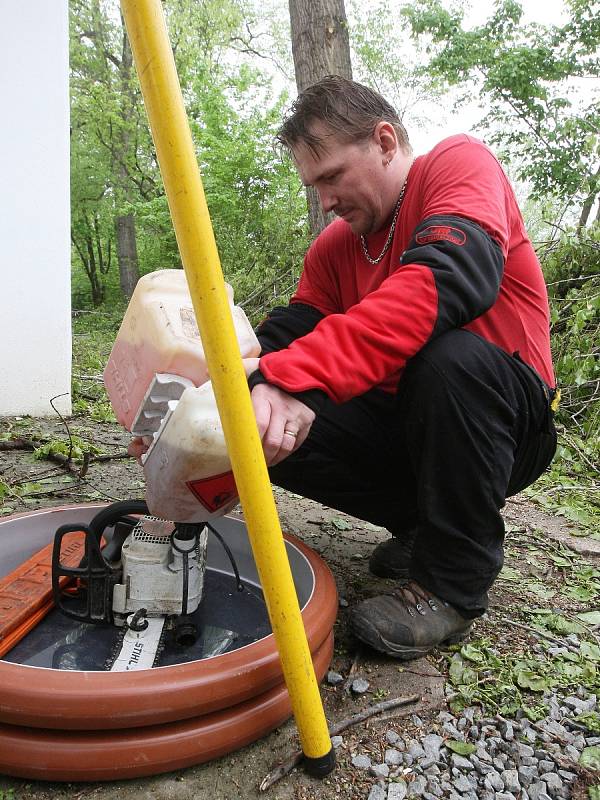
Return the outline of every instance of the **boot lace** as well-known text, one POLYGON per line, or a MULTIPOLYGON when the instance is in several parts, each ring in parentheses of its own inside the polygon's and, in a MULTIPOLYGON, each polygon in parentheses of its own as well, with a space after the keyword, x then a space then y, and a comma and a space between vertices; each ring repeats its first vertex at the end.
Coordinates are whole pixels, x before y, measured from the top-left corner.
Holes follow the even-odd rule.
POLYGON ((427 608, 436 613, 442 606, 446 606, 447 604, 422 587, 415 580, 409 580, 408 582, 398 587, 392 591, 392 595, 402 603, 406 610, 411 616, 415 616, 417 613, 423 616, 427 614, 427 608))

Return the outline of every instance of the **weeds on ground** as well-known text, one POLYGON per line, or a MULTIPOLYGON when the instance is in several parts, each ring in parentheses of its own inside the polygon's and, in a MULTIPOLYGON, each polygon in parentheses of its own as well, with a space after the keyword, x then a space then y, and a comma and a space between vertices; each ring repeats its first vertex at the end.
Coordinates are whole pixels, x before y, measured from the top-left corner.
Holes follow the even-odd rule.
MULTIPOLYGON (((574 693, 580 687, 600 698, 600 643, 596 632, 600 627, 600 570, 564 546, 547 540, 543 532, 513 528, 510 533, 506 564, 497 583, 520 602, 514 620, 503 618, 502 622, 513 626, 515 633, 506 652, 486 637, 452 648, 449 656, 449 680, 453 690, 451 705, 454 711, 478 703, 488 712, 511 716, 520 708, 533 721, 543 718, 548 711, 544 698, 547 693, 563 692, 574 693), (537 642, 536 648, 527 643, 532 635, 537 642), (521 638, 517 635, 521 629, 530 634, 521 638)), ((589 731, 600 732, 600 716, 594 712, 578 719, 589 731)))
POLYGON ((551 339, 557 380, 562 396, 556 422, 559 435, 559 447, 552 468, 526 494, 553 513, 561 515, 571 523, 573 535, 600 537, 600 274, 598 270, 598 256, 600 252, 600 226, 585 231, 565 232, 561 239, 547 244, 539 252, 548 284, 551 310, 551 339))

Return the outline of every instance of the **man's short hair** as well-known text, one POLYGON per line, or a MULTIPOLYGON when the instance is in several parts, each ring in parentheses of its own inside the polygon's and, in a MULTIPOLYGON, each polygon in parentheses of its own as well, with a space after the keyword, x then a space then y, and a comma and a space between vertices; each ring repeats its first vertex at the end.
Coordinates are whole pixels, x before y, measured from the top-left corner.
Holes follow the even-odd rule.
POLYGON ((311 130, 315 122, 319 121, 331 131, 330 135, 346 143, 356 143, 367 140, 372 134, 377 124, 382 121, 389 122, 395 129, 401 148, 408 152, 411 148, 407 133, 395 109, 377 92, 359 83, 333 74, 324 78, 301 92, 293 104, 277 135, 277 140, 289 150, 302 141, 316 154, 328 150, 324 135, 318 136, 311 130))

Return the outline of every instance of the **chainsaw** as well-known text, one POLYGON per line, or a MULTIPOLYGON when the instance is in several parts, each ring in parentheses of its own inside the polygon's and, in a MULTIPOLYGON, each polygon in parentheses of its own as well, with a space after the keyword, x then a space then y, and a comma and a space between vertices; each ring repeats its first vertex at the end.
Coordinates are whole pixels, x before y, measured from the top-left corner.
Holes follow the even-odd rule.
MULTIPOLYGON (((145 478, 145 501, 117 502, 97 514, 87 526, 63 526, 56 532, 51 573, 54 601, 62 613, 81 622, 118 626, 123 634, 121 646, 109 669, 145 669, 155 664, 165 633, 171 631, 178 646, 191 647, 199 636, 193 616, 202 599, 208 531, 212 531, 222 543, 232 564, 239 591, 243 588, 230 549, 209 522, 231 510, 239 502, 224 437, 184 274, 177 270, 161 270, 141 278, 130 301, 104 373, 105 386, 117 419, 135 436, 147 442, 147 452, 141 457, 145 478), (84 555, 78 567, 61 560, 64 539, 78 529, 84 537, 84 555), (104 535, 109 543, 100 547, 104 535)), ((233 292, 229 286, 229 299, 241 355, 257 355, 261 347, 242 309, 233 305, 233 292)))
POLYGON ((193 617, 201 602, 205 573, 207 541, 209 530, 220 540, 230 559, 239 591, 243 588, 232 553, 218 532, 208 523, 172 523, 149 515, 145 501, 121 501, 102 509, 87 525, 63 525, 56 530, 52 555, 52 587, 54 603, 63 614, 79 622, 115 626, 121 631, 106 667, 112 671, 147 669, 156 665, 167 635, 171 636, 179 647, 191 647, 197 640, 199 632, 193 617), (76 566, 68 556, 75 533, 83 539, 82 558, 76 566))

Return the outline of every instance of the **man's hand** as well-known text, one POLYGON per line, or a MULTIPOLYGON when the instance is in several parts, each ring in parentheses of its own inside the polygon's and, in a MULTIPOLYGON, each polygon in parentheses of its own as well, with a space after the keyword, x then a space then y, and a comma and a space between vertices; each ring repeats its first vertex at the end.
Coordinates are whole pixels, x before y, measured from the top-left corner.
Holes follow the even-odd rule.
MULTIPOLYGON (((258 428, 262 442, 267 466, 274 466, 300 447, 308 435, 311 426, 315 418, 315 414, 308 406, 282 390, 268 383, 260 383, 253 388, 251 396, 258 428)), ((244 358, 243 363, 247 377, 259 368, 259 358, 244 358)))
POLYGON ((274 466, 300 447, 307 437, 316 414, 302 402, 271 384, 263 383, 255 386, 251 394, 253 406, 266 460, 268 466, 274 466))
POLYGON ((151 441, 151 437, 134 437, 131 441, 127 449, 128 454, 136 459, 141 467, 142 465, 141 456, 147 452, 151 441))

